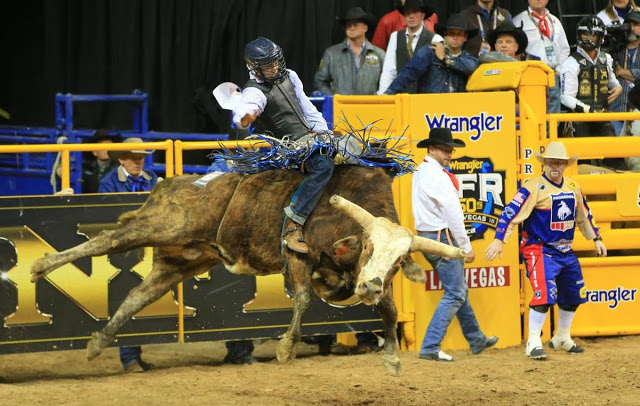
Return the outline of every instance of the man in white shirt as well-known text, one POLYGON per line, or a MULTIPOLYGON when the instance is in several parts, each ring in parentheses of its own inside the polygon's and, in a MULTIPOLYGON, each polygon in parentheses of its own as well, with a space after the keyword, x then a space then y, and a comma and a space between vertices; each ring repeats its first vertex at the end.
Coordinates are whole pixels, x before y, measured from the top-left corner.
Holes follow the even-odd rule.
MULTIPOLYGON (((426 29, 423 22, 428 8, 424 3, 424 0, 406 0, 404 5, 399 6, 398 9, 404 16, 406 24, 406 29, 393 32, 390 37, 382 70, 377 95, 383 94, 396 77, 398 72, 404 68, 416 50, 425 45, 430 44, 435 48, 440 47, 444 47, 443 43, 444 41, 443 37, 426 29)), ((416 93, 416 85, 412 84, 407 90, 407 93, 416 93)))
MULTIPOLYGON (((419 235, 431 239, 459 247, 467 253, 464 262, 473 262, 475 256, 463 222, 464 217, 458 197, 458 182, 454 175, 446 171, 455 147, 464 147, 465 143, 458 139, 453 139, 451 131, 447 128, 432 128, 428 138, 419 142, 417 148, 428 148, 428 153, 423 162, 413 175, 412 198, 415 227, 419 235)), ((477 354, 497 343, 498 337, 486 337, 480 328, 472 308, 468 300, 468 289, 464 276, 464 267, 462 259, 451 259, 429 254, 423 254, 437 273, 444 290, 444 294, 428 326, 419 354, 419 358, 440 361, 454 361, 453 357, 441 350, 441 343, 454 316, 458 317, 463 334, 469 343, 473 354, 477 354)))
POLYGON ((547 111, 550 113, 560 113, 561 109, 560 96, 560 66, 569 56, 570 52, 570 48, 565 31, 559 19, 550 13, 546 8, 549 0, 528 0, 529 8, 514 17, 513 22, 515 26, 521 26, 528 39, 527 53, 537 56, 555 71, 555 86, 549 89, 549 103, 547 111))

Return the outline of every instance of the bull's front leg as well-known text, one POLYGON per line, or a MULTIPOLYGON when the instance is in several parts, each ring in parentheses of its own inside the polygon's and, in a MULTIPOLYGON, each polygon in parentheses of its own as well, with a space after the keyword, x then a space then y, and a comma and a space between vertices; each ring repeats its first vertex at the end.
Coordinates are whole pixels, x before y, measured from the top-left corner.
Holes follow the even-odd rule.
POLYGON ((398 376, 401 370, 401 363, 399 357, 399 345, 397 335, 397 310, 392 297, 392 289, 386 289, 386 295, 380 300, 376 306, 383 321, 385 332, 385 341, 383 355, 383 363, 389 375, 398 376))
POLYGON ((301 340, 301 324, 303 315, 310 308, 311 295, 310 266, 296 254, 288 254, 287 268, 290 282, 294 291, 293 318, 287 331, 281 339, 278 344, 276 355, 280 362, 285 362, 293 360, 296 356, 296 344, 301 340))

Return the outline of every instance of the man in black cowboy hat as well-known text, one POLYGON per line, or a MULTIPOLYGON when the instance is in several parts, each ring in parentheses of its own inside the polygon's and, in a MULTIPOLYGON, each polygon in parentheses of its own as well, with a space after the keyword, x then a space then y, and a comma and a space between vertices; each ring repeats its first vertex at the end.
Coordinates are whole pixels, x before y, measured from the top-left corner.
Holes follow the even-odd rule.
POLYGON ((490 51, 490 46, 488 43, 488 37, 491 32, 504 22, 511 20, 511 15, 508 10, 501 8, 496 0, 474 0, 472 5, 462 10, 461 13, 465 18, 469 26, 476 29, 473 35, 469 35, 465 48, 472 56, 477 56, 482 52, 490 51))
POLYGON ((436 32, 444 37, 444 47, 422 47, 416 51, 409 62, 387 89, 384 94, 395 94, 403 92, 411 84, 417 81, 418 93, 445 93, 464 92, 469 75, 477 68, 478 60, 462 49, 468 35, 473 34, 474 30, 468 28, 464 17, 459 14, 450 15, 446 25, 436 25, 436 32))
MULTIPOLYGON (((388 46, 391 34, 396 31, 401 30, 406 28, 406 23, 402 7, 406 2, 408 0, 395 0, 396 9, 386 14, 379 20, 373 37, 371 41, 374 45, 386 50, 388 46)), ((423 22, 426 29, 432 32, 435 32, 435 25, 439 19, 433 8, 426 4, 426 0, 425 0, 425 5, 424 9, 425 15, 423 22)))
MULTIPOLYGON (((406 0, 404 5, 398 7, 397 9, 402 13, 406 23, 406 28, 392 33, 389 39, 389 44, 386 50, 386 54, 379 85, 378 94, 383 94, 388 87, 397 76, 397 72, 402 70, 406 65, 416 50, 426 45, 432 45, 435 47, 442 47, 444 40, 441 36, 430 31, 426 28, 423 21, 429 9, 425 4, 424 0, 406 0)), ((406 92, 411 93, 416 93, 416 85, 412 85, 406 92)))
MULTIPOLYGON (((459 185, 456 177, 446 169, 456 148, 465 147, 464 141, 452 137, 451 129, 446 128, 432 128, 428 138, 419 142, 416 147, 429 149, 423 162, 413 174, 412 197, 415 228, 420 236, 459 247, 466 253, 464 262, 473 262, 475 255, 465 229, 464 218, 458 196, 459 185)), ((458 317, 463 334, 469 343, 473 354, 477 354, 497 343, 498 337, 486 337, 480 328, 472 308, 468 300, 468 290, 464 275, 463 259, 451 259, 425 253, 425 257, 435 270, 443 286, 444 294, 428 326, 419 354, 419 358, 440 361, 453 361, 453 357, 441 350, 441 343, 454 316, 458 317)))
POLYGON ((516 28, 512 22, 506 21, 499 26, 489 34, 489 43, 494 51, 488 51, 481 54, 478 58, 480 63, 497 62, 504 62, 528 60, 541 60, 537 56, 528 54, 526 51, 528 43, 528 39, 526 34, 520 28, 516 28))
MULTIPOLYGON (((83 158, 82 193, 97 193, 100 181, 105 175, 113 170, 119 165, 117 161, 110 158, 107 151, 93 151, 86 154, 87 156, 83 158), (93 155, 90 158, 89 154, 93 155)), ((111 134, 105 130, 100 129, 95 132, 93 136, 86 139, 85 142, 90 143, 119 143, 121 138, 119 134, 111 134)))
POLYGON ((345 26, 346 40, 327 48, 322 59, 314 81, 314 88, 326 95, 334 94, 355 95, 372 95, 376 93, 385 55, 385 51, 373 45, 366 39, 365 35, 370 26, 374 25, 373 17, 359 7, 352 7, 338 20, 345 26))

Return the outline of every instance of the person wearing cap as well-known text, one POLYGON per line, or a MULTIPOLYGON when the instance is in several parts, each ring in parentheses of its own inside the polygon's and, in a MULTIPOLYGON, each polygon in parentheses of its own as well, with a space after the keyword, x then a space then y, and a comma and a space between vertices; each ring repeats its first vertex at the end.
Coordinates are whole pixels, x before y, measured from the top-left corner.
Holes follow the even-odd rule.
POLYGON ((607 256, 607 251, 584 195, 576 182, 564 176, 565 169, 577 161, 577 156, 568 156, 566 148, 562 142, 550 142, 543 154, 535 152, 535 156, 543 166, 543 175, 527 180, 501 214, 494 239, 485 251, 485 257, 489 262, 502 255, 503 246, 518 224, 522 224, 520 250, 534 294, 529 306, 529 334, 525 352, 531 359, 540 360, 547 358, 540 338, 547 311, 555 304, 559 305, 557 329, 549 344, 552 349, 566 351, 570 353, 581 353, 585 350, 573 341, 570 335, 570 327, 578 306, 587 301, 584 280, 579 262, 571 248, 576 226, 580 229, 585 238, 593 241, 598 256, 607 256))
POLYGON ((506 21, 499 26, 489 34, 488 41, 494 51, 488 51, 483 53, 478 57, 479 63, 503 62, 507 62, 529 60, 541 60, 537 56, 528 54, 526 51, 528 40, 526 35, 522 30, 518 28, 510 21, 506 21))
MULTIPOLYGON (((453 138, 451 130, 447 128, 431 128, 428 139, 420 141, 417 148, 427 148, 427 154, 423 162, 413 174, 412 187, 412 200, 415 228, 420 236, 461 248, 465 253, 464 263, 474 262, 475 255, 465 229, 463 214, 458 197, 459 184, 456 177, 446 169, 456 148, 466 147, 464 141, 453 138)), ((497 343, 498 337, 486 337, 481 330, 468 298, 468 289, 464 276, 464 265, 462 259, 452 259, 430 254, 423 254, 437 274, 443 286, 444 294, 428 326, 419 354, 420 359, 440 361, 454 361, 453 357, 441 350, 441 343, 453 318, 457 316, 463 333, 469 344, 473 354, 477 354, 497 343)))
POLYGON ((546 7, 549 0, 528 0, 528 8, 514 17, 513 20, 514 25, 521 27, 528 39, 527 53, 534 55, 538 57, 555 71, 555 86, 549 88, 549 102, 547 110, 550 113, 561 113, 560 92, 560 73, 559 69, 561 65, 570 55, 570 48, 566 34, 561 22, 556 16, 552 15, 546 7))
MULTIPOLYGON (((386 50, 389 45, 390 38, 393 32, 407 28, 406 21, 403 10, 401 8, 406 2, 406 0, 395 0, 395 9, 385 15, 379 20, 373 37, 371 41, 372 44, 386 50)), ((425 4, 425 15, 423 22, 426 29, 431 32, 435 32, 435 26, 438 22, 438 16, 428 4, 425 4)))
POLYGON ((397 77, 388 87, 384 94, 390 95, 404 92, 412 83, 417 82, 417 93, 447 93, 464 92, 468 78, 478 66, 478 60, 462 49, 468 35, 473 34, 474 30, 469 28, 463 16, 459 14, 450 15, 446 25, 436 24, 436 32, 444 37, 444 47, 423 47, 417 50, 404 68, 399 72, 397 77))
POLYGON ((345 27, 346 38, 343 42, 333 45, 326 49, 315 76, 314 85, 315 89, 325 95, 337 94, 348 95, 372 95, 376 94, 385 56, 385 51, 369 42, 365 36, 368 29, 374 25, 373 17, 359 7, 352 7, 339 20, 345 27))
MULTIPOLYGON (((398 11, 403 14, 406 24, 406 28, 392 33, 390 37, 389 44, 387 48, 378 90, 378 94, 383 94, 384 92, 396 77, 398 72, 404 68, 416 50, 426 45, 430 45, 436 47, 443 47, 444 40, 441 36, 426 29, 423 22, 427 12, 430 10, 425 4, 424 0, 406 0, 404 5, 398 6, 398 11)), ((417 88, 413 83, 408 90, 407 88, 407 93, 415 93, 417 88)))
POLYGON ((489 34, 504 22, 512 19, 509 11, 499 6, 498 1, 494 0, 474 0, 472 5, 462 10, 461 12, 470 28, 476 29, 473 34, 469 36, 465 45, 465 50, 474 56, 478 56, 481 52, 485 52, 491 50, 488 41, 489 34))
MULTIPOLYGON (((82 193, 97 193, 100 181, 105 175, 115 169, 119 164, 117 161, 110 158, 107 150, 91 151, 93 158, 87 159, 83 158, 82 193)), ((85 142, 92 143, 98 143, 103 144, 120 142, 120 134, 111 134, 105 130, 98 129, 92 137, 87 138, 85 142)))
MULTIPOLYGON (((154 150, 137 150, 117 151, 108 151, 109 158, 119 161, 120 165, 104 176, 99 185, 98 193, 134 192, 151 191, 157 182, 157 175, 152 171, 144 171, 144 160, 146 156, 152 154, 154 150)), ((124 139, 123 143, 142 143, 142 139, 135 137, 124 139)))
MULTIPOLYGON (((634 84, 640 77, 640 12, 634 11, 627 14, 624 22, 630 26, 630 31, 627 36, 626 46, 615 53, 612 56, 616 64, 615 74, 622 86, 622 92, 619 98, 613 101, 610 106, 610 110, 616 112, 627 112, 640 107, 630 105, 629 100, 629 93, 634 86, 634 84)), ((629 131, 623 131, 623 121, 612 121, 617 136, 623 135, 627 135, 629 131)))

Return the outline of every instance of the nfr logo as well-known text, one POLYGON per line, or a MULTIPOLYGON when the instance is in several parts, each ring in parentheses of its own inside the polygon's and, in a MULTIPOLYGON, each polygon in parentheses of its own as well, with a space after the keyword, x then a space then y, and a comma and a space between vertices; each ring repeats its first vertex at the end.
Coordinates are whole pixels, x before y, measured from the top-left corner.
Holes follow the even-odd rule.
POLYGON ((450 117, 443 113, 436 115, 425 114, 426 121, 429 128, 440 127, 444 127, 448 128, 454 133, 471 133, 470 140, 475 142, 480 139, 484 132, 499 132, 502 128, 503 115, 491 115, 486 112, 481 112, 480 114, 472 116, 454 116, 450 117))
POLYGON ((574 194, 571 192, 563 192, 556 194, 551 194, 551 207, 550 230, 563 231, 573 228, 575 219, 574 214, 576 203, 574 194))
POLYGON ((471 240, 481 239, 488 228, 496 229, 500 214, 505 206, 505 194, 504 187, 505 171, 495 171, 492 161, 488 158, 472 158, 467 156, 451 160, 450 169, 457 177, 460 185, 459 196, 464 215, 465 227, 468 235, 471 240))

